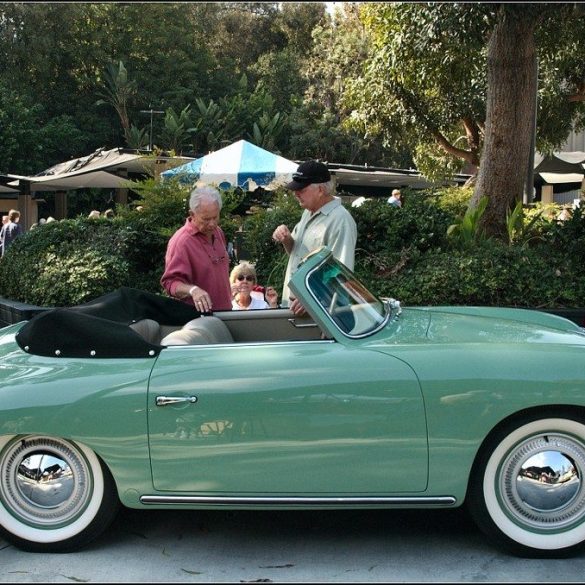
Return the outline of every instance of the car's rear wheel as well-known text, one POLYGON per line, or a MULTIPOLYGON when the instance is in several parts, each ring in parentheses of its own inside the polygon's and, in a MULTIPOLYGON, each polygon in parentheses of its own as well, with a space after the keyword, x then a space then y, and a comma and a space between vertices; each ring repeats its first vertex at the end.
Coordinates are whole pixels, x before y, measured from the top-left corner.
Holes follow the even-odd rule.
POLYGON ((575 415, 559 413, 553 416, 530 415, 509 425, 498 432, 482 450, 472 472, 467 501, 472 515, 480 528, 498 544, 517 555, 528 557, 566 557, 581 549, 585 538, 585 426, 575 415))
POLYGON ((8 441, 0 452, 0 527, 5 538, 23 550, 38 552, 69 552, 85 545, 102 533, 114 518, 119 505, 116 489, 111 475, 93 451, 82 445, 60 439, 43 436, 21 436, 8 441))

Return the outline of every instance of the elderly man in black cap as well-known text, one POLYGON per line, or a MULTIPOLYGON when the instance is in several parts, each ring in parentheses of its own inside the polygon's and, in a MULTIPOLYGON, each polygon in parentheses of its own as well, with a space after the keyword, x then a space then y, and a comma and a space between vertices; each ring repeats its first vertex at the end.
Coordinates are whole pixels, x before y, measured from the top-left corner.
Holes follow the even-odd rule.
POLYGON ((312 251, 324 245, 331 249, 334 256, 353 271, 354 265, 355 248, 357 237, 357 228, 354 219, 342 204, 340 199, 335 196, 335 183, 326 165, 317 161, 311 160, 300 164, 291 181, 285 187, 292 190, 304 211, 299 222, 292 231, 284 224, 277 227, 273 233, 273 240, 282 243, 289 256, 282 295, 282 306, 288 306, 296 314, 300 315, 305 312, 298 300, 290 298, 288 283, 303 257, 312 251))

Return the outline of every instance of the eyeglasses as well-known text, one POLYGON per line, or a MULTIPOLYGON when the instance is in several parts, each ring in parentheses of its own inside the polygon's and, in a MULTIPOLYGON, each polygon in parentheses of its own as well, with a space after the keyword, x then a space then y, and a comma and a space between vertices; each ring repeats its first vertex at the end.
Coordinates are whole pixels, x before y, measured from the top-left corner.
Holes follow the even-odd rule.
POLYGON ((242 281, 245 280, 249 282, 254 282, 256 278, 250 275, 240 275, 236 277, 238 281, 242 281))

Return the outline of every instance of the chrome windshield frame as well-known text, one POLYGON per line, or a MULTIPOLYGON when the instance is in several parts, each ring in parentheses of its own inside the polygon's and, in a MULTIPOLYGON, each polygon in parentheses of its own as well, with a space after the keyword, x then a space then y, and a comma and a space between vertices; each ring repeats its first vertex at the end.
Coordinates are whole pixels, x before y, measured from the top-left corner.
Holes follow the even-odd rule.
MULTIPOLYGON (((352 339, 361 339, 372 336, 384 328, 389 322, 392 316, 393 310, 392 304, 379 298, 368 290, 355 276, 352 271, 340 263, 338 263, 342 270, 348 271, 360 285, 370 296, 378 301, 383 308, 384 312, 382 319, 376 326, 369 330, 357 334, 353 334, 343 329, 332 315, 329 309, 323 305, 322 301, 314 291, 309 282, 311 277, 317 272, 323 269, 324 265, 328 263, 332 260, 337 263, 334 257, 330 256, 308 271, 304 279, 305 288, 318 305, 322 311, 327 317, 328 321, 345 337, 352 339)), ((366 303, 370 306, 372 304, 366 303)))

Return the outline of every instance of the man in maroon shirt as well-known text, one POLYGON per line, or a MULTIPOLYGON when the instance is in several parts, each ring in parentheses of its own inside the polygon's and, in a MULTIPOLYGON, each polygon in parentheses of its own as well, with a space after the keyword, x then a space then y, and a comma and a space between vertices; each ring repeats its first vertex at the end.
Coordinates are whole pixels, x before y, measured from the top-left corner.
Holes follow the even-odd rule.
POLYGON ((202 313, 221 310, 231 310, 232 306, 231 290, 229 280, 229 260, 224 232, 218 225, 222 201, 221 195, 217 189, 209 186, 197 187, 192 191, 189 203, 189 215, 184 226, 177 230, 168 243, 165 260, 165 270, 161 278, 161 284, 168 294, 194 306, 202 313))

